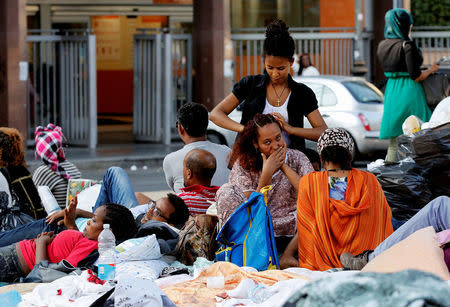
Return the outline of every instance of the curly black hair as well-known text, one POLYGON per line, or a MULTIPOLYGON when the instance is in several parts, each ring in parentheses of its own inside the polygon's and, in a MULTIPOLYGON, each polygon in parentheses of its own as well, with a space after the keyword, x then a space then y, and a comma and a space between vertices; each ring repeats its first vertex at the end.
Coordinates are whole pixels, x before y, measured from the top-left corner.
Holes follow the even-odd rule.
POLYGON ((352 166, 352 154, 346 149, 344 147, 335 145, 336 146, 329 146, 324 148, 321 153, 321 157, 322 163, 329 162, 331 162, 339 165, 341 169, 347 170, 351 170, 352 166))
POLYGON ((264 56, 275 56, 284 57, 290 60, 292 59, 295 51, 295 44, 293 39, 290 35, 288 28, 289 28, 283 20, 279 19, 274 19, 266 28, 265 38, 263 48, 264 56))
POLYGON ((202 104, 194 103, 186 103, 178 110, 177 119, 178 123, 182 126, 188 135, 192 137, 200 137, 205 136, 208 124, 208 112, 206 108, 202 104))
POLYGON ((22 136, 18 130, 14 128, 4 127, 0 127, 0 167, 18 166, 22 166, 26 167, 25 155, 23 145, 23 140, 22 136))
POLYGON ((109 224, 110 228, 114 235, 117 241, 123 241, 133 237, 137 231, 137 228, 135 220, 130 210, 126 207, 122 205, 112 203, 108 203, 104 205, 106 209, 106 213, 103 219, 103 224, 109 224))
POLYGON ((171 193, 170 192, 167 196, 170 203, 171 203, 175 210, 170 216, 168 222, 168 223, 173 225, 176 227, 181 229, 189 218, 189 212, 188 208, 183 199, 176 195, 171 193))

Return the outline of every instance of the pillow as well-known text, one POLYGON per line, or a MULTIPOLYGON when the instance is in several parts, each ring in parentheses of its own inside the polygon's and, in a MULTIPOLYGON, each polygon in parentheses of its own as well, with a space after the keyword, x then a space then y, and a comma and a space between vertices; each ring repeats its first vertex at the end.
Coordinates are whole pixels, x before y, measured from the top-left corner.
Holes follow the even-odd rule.
MULTIPOLYGON (((70 200, 84 190, 90 187, 101 183, 102 181, 86 179, 69 179, 67 190, 66 199, 66 207, 68 207, 70 200)), ((80 205, 83 206, 79 200, 78 207, 87 211, 88 211, 92 211, 92 207, 90 210, 86 210, 86 209, 80 207, 80 205)), ((96 203, 95 202, 97 198, 94 199, 94 204, 96 203)))
POLYGON ((77 208, 90 212, 92 212, 95 205, 98 197, 100 193, 101 185, 102 184, 95 184, 83 190, 77 194, 78 199, 78 203, 77 208))
POLYGON ((444 260, 444 254, 438 243, 436 234, 433 227, 427 227, 419 230, 400 242, 388 249, 368 263, 361 271, 364 272, 378 272, 382 273, 395 272, 410 269, 414 269, 432 273, 440 277, 445 280, 450 280, 450 274, 444 260))
POLYGON ((116 246, 116 259, 117 263, 125 262, 130 261, 137 261, 152 260, 159 259, 161 256, 159 244, 155 234, 144 237, 136 238, 129 239, 116 246))

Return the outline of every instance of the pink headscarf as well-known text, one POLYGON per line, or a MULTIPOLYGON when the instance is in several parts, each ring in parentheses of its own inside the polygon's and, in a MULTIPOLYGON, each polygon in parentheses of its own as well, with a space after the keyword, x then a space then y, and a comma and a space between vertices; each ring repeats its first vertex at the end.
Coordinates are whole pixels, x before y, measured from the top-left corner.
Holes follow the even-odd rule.
POLYGON ((70 175, 68 173, 60 163, 65 161, 65 156, 62 144, 63 139, 65 139, 60 127, 50 123, 46 127, 38 126, 35 131, 35 143, 36 147, 35 152, 35 159, 38 155, 42 159, 45 164, 57 174, 68 180, 70 179, 70 175))

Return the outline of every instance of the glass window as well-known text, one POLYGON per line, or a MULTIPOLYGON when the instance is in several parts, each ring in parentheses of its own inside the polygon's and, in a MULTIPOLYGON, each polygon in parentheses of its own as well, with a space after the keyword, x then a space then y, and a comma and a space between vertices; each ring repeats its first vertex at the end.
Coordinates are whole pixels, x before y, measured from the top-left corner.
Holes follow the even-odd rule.
POLYGON ((316 27, 320 26, 320 0, 231 0, 231 24, 232 28, 248 28, 265 27, 272 19, 277 17, 282 19, 291 27, 316 27))
POLYGON ((306 82, 301 82, 303 83, 309 87, 314 93, 318 102, 318 104, 320 107, 322 102, 323 96, 323 90, 324 86, 320 84, 316 83, 306 82))
POLYGON ((321 101, 319 104, 319 106, 332 106, 337 104, 337 98, 333 91, 327 86, 323 86, 322 100, 321 101))
POLYGON ((363 81, 346 81, 342 83, 349 91, 356 100, 362 103, 383 103, 383 98, 381 93, 377 92, 377 90, 371 87, 363 81))

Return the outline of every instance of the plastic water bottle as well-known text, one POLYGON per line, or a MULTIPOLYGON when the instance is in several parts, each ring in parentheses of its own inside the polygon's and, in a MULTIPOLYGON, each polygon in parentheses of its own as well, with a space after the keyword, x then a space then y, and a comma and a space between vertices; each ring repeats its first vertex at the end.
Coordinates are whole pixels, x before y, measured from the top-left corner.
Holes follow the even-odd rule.
POLYGON ((115 277, 115 267, 116 261, 115 254, 116 256, 115 250, 116 242, 114 234, 111 232, 109 224, 103 224, 103 230, 100 234, 98 238, 98 250, 99 254, 98 263, 98 277, 103 280, 109 281, 113 281, 115 277))
POLYGON ((274 293, 267 288, 267 287, 262 284, 257 284, 250 292, 250 298, 254 303, 258 304, 262 303, 271 297, 274 293))

